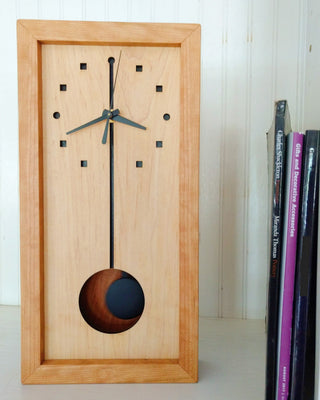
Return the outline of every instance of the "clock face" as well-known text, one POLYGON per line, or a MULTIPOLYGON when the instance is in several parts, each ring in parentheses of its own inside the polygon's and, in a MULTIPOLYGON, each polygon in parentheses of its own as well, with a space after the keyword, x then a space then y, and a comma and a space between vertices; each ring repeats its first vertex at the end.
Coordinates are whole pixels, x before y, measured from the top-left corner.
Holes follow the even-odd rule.
POLYGON ((115 358, 179 358, 179 172, 180 123, 180 47, 163 47, 52 45, 42 45, 42 106, 43 142, 44 275, 45 359, 115 358), (82 318, 78 304, 79 294, 85 281, 96 272, 109 268, 110 250, 110 204, 109 133, 106 144, 102 144, 105 120, 68 135, 65 133, 102 115, 103 110, 109 109, 109 57, 115 58, 114 68, 117 78, 114 95, 114 109, 119 109, 121 115, 148 128, 143 130, 114 121, 114 267, 134 276, 142 286, 145 298, 145 308, 140 320, 131 329, 116 335, 106 335, 94 329, 82 318))

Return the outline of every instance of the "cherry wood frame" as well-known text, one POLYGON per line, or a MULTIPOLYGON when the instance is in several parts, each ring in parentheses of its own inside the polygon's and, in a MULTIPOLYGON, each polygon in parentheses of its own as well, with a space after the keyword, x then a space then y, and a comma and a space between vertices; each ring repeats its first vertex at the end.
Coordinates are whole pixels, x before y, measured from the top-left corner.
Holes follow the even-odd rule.
POLYGON ((198 231, 199 161, 200 87, 200 26, 195 24, 118 23, 108 22, 93 22, 17 20, 18 49, 19 118, 20 146, 20 215, 21 265, 21 379, 24 384, 83 383, 158 382, 196 382, 198 378, 198 231), (44 356, 43 251, 43 185, 42 152, 42 125, 41 50, 42 44, 130 45, 149 46, 175 46, 181 48, 181 137, 179 166, 180 170, 179 194, 180 198, 179 224, 180 238, 180 305, 179 358, 164 360, 155 359, 105 360, 46 360, 44 356))

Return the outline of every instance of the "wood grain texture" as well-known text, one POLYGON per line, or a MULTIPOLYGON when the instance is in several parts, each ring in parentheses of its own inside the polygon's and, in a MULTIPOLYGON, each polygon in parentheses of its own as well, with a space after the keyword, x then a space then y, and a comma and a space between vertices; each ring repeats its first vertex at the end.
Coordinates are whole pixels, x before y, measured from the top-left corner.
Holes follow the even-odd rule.
POLYGON ((180 48, 148 48, 147 53, 143 47, 42 45, 43 63, 44 231, 45 357, 50 359, 107 358, 179 358, 179 172, 180 120, 180 48), (67 131, 100 115, 103 109, 108 107, 108 59, 111 55, 118 60, 121 49, 122 53, 114 101, 122 115, 147 127, 146 132, 114 122, 114 178, 115 230, 114 234, 115 252, 114 266, 131 274, 140 282, 145 294, 145 310, 139 322, 131 329, 118 335, 105 335, 95 331, 85 323, 79 313, 78 298, 82 285, 91 275, 109 266, 109 146, 101 144, 105 123, 99 123, 76 133, 66 136, 67 131), (59 91, 60 83, 67 84, 67 91, 59 91), (80 70, 80 62, 87 62, 87 70, 80 70), (156 84, 163 84, 163 92, 156 92, 156 84), (163 114, 170 111, 170 121, 163 120, 163 114), (80 160, 87 160, 87 168, 80 168, 80 160), (143 160, 143 168, 136 168, 136 160, 143 160), (67 147, 60 148, 60 140, 67 140, 67 147), (156 148, 156 140, 162 140, 163 148, 156 148), (58 110, 61 116, 57 120, 51 116, 58 110), (136 72, 136 65, 143 65, 143 72, 136 72))
MULTIPOLYGON (((116 382, 193 382, 197 380, 198 302, 198 203, 199 67, 200 27, 193 25, 177 25, 176 33, 172 34, 173 27, 160 26, 167 33, 160 39, 155 39, 155 31, 160 35, 159 27, 126 25, 126 34, 120 38, 129 46, 123 64, 132 59, 145 59, 144 51, 131 46, 155 44, 149 53, 159 58, 162 81, 175 88, 166 100, 173 110, 169 123, 152 125, 148 112, 137 113, 143 104, 143 98, 162 113, 168 112, 167 107, 161 111, 161 102, 155 95, 149 98, 145 87, 141 93, 147 94, 126 101, 125 80, 119 71, 118 96, 124 100, 120 111, 128 117, 150 127, 151 135, 139 137, 136 155, 129 152, 135 142, 128 128, 124 126, 117 140, 126 137, 119 149, 118 160, 127 159, 127 165, 118 164, 124 169, 116 178, 120 187, 116 195, 121 208, 118 213, 119 227, 115 234, 116 241, 115 266, 128 271, 138 279, 145 291, 146 308, 137 331, 131 330, 115 337, 114 343, 103 345, 105 338, 93 335, 91 341, 77 338, 77 350, 68 354, 69 344, 54 336, 49 339, 52 332, 57 331, 57 325, 52 318, 57 293, 75 293, 87 277, 105 265, 109 246, 97 246, 102 252, 86 248, 87 241, 98 240, 108 244, 106 230, 95 232, 88 228, 88 221, 95 221, 98 209, 100 218, 107 222, 107 205, 101 207, 100 203, 109 193, 101 179, 108 173, 108 159, 101 144, 98 155, 92 147, 94 137, 101 141, 99 128, 93 126, 87 135, 81 134, 73 137, 73 156, 67 159, 58 144, 60 133, 66 131, 63 115, 57 122, 56 129, 47 122, 59 94, 45 99, 43 109, 44 125, 42 130, 41 121, 42 102, 39 92, 42 77, 40 55, 46 47, 40 43, 52 43, 105 44, 114 38, 102 38, 102 24, 96 33, 92 25, 48 24, 48 35, 44 34, 46 23, 39 21, 19 21, 17 30, 29 32, 20 39, 21 54, 27 51, 27 57, 19 57, 19 90, 23 92, 19 98, 19 109, 24 108, 35 88, 26 86, 30 76, 25 72, 31 70, 37 92, 34 98, 36 113, 20 113, 21 165, 31 163, 33 170, 21 175, 22 233, 33 231, 34 245, 22 234, 22 298, 26 312, 22 316, 23 326, 30 326, 22 342, 22 382, 27 383, 116 382), (75 230, 80 234, 77 246, 66 246, 67 252, 48 249, 53 234, 58 238, 56 224, 60 225, 60 236, 75 230), (103 174, 92 174, 89 169, 70 165, 82 155, 98 167, 99 161, 103 159, 103 174), (83 202, 63 203, 61 193, 80 194, 83 183, 93 190, 87 192, 83 202), (148 193, 148 199, 151 203, 159 197, 165 206, 153 210, 139 201, 139 193, 148 193), (157 339, 159 323, 164 325, 164 315, 174 321, 172 332, 157 339), (146 223, 141 226, 142 243, 136 247, 131 234, 144 215, 146 223), (154 266, 159 259, 165 269, 160 273, 168 279, 162 289, 154 266), (58 279, 61 266, 67 266, 75 280, 58 279), (32 122, 34 146, 30 152, 30 137, 26 138, 24 127, 32 122), (150 154, 147 149, 156 140, 162 139, 165 147, 150 154), (140 155, 145 156, 143 169, 132 168, 131 164, 140 155), (158 176, 162 163, 168 163, 160 179, 150 186, 144 183, 158 176), (132 178, 131 173, 142 175, 135 178, 137 185, 128 191, 126 185, 132 178), (152 291, 157 293, 159 304, 148 303, 152 291), (83 32, 77 40, 69 30, 76 27, 83 32), (72 228, 63 218, 69 215, 78 223, 72 228), (31 296, 26 290, 31 281, 37 287, 31 296), (48 268, 48 259, 56 259, 55 265, 58 269, 48 268), (80 213, 81 209, 89 204, 91 212, 80 213), (62 164, 65 168, 67 179, 59 172, 62 164), (88 262, 89 268, 76 268, 83 262, 88 262), (142 334, 138 346, 133 346, 138 334, 142 334), (81 353, 86 345, 90 351, 83 357, 81 353), (143 338, 145 328, 149 332, 148 341, 143 338), (48 180, 55 183, 48 192, 48 180), (73 266, 65 262, 74 256, 73 266), (44 166, 41 152, 43 135, 44 166), (168 135, 178 128, 179 135, 168 135), (28 209, 29 218, 24 217, 24 209, 28 209), (161 43, 166 43, 166 48, 156 48, 161 43), (59 212, 49 216, 48 209, 59 212), (177 67, 178 75, 169 73, 177 67), (48 164, 51 149, 54 156, 48 164), (82 148, 87 148, 86 154, 80 154, 82 148), (89 214, 89 220, 78 216, 89 214), (170 243, 173 251, 165 251, 170 243), (174 190, 165 190, 168 183, 174 190), (44 189, 40 182, 44 174, 44 189), (181 102, 176 111, 175 101, 181 102), (143 248, 149 249, 147 258, 143 248), (148 277, 148 266, 153 272, 148 277), (134 212, 128 207, 134 203, 134 212), (169 58, 169 50, 175 50, 169 58), (170 229, 170 223, 178 229, 170 229), (85 248, 79 254, 75 250, 85 248)), ((97 99, 87 99, 80 96, 78 100, 85 101, 87 117, 82 112, 70 113, 69 124, 77 125, 81 116, 87 121, 94 111, 97 99)), ((64 311, 62 302, 56 309, 60 327, 68 326, 74 329, 69 316, 59 320, 64 311)), ((102 97, 108 89, 100 84, 96 92, 102 97)), ((146 72, 153 70, 148 60, 144 67, 146 72)), ((77 312, 76 324, 85 324, 77 312)), ((106 32, 113 24, 103 24, 106 32)), ((120 48, 115 48, 117 58, 120 48)))
POLYGON ((197 24, 143 23, 108 22, 108 30, 105 22, 59 21, 20 20, 20 23, 33 32, 33 36, 42 43, 69 44, 115 45, 174 46, 179 47, 182 42, 197 28, 197 24))
POLYGON ((18 41, 18 73, 19 95, 20 167, 20 240, 21 292, 21 328, 22 332, 21 339, 21 376, 23 381, 27 379, 41 363, 43 356, 43 250, 42 216, 43 210, 43 203, 41 198, 42 180, 42 154, 40 145, 41 125, 41 91, 39 75, 39 69, 41 65, 38 42, 33 38, 31 33, 18 23, 17 29, 18 41))
POLYGON ((200 44, 200 26, 183 43, 181 47, 181 101, 182 105, 181 126, 182 137, 180 143, 180 272, 180 365, 192 376, 195 382, 198 378, 198 298, 198 284, 199 280, 198 268, 199 228, 198 224, 199 214, 199 142, 200 116, 200 44))
POLYGON ((47 384, 86 383, 121 383, 125 382, 136 383, 162 383, 179 382, 190 383, 194 381, 186 371, 179 365, 177 360, 132 360, 117 360, 109 362, 101 363, 94 360, 70 360, 63 360, 60 362, 52 361, 46 361, 23 383, 30 384, 47 384))

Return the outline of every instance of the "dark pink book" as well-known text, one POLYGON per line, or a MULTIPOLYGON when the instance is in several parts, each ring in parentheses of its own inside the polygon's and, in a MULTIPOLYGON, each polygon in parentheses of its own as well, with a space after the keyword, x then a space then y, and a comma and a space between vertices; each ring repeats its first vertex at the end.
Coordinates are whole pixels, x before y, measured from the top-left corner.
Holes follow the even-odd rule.
POLYGON ((278 346, 278 361, 277 400, 287 400, 289 395, 291 343, 292 321, 294 291, 295 271, 298 230, 298 225, 300 194, 300 185, 302 165, 302 158, 304 134, 297 132, 290 132, 287 137, 287 151, 286 184, 285 191, 284 214, 283 248, 282 253, 280 293, 279 304, 279 323, 278 346))

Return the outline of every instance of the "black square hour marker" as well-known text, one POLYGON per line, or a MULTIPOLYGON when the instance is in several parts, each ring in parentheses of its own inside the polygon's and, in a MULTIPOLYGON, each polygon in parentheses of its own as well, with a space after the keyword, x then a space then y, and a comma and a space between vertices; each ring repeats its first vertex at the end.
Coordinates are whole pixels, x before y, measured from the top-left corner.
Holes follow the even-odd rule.
POLYGON ((142 168, 143 166, 143 161, 136 161, 136 167, 138 168, 142 168))
POLYGON ((67 91, 67 85, 65 84, 60 84, 60 91, 67 91))
POLYGON ((80 70, 86 70, 87 68, 87 63, 80 63, 80 70))
POLYGON ((60 147, 67 147, 67 141, 65 140, 60 140, 60 147))
POLYGON ((87 160, 81 160, 81 167, 87 167, 87 160))
POLYGON ((158 148, 162 148, 163 146, 163 142, 161 141, 156 141, 156 147, 158 148))
POLYGON ((163 86, 161 85, 156 85, 156 92, 162 92, 163 90, 163 86))
POLYGON ((143 70, 143 66, 141 65, 136 65, 136 71, 138 72, 142 72, 143 70))

